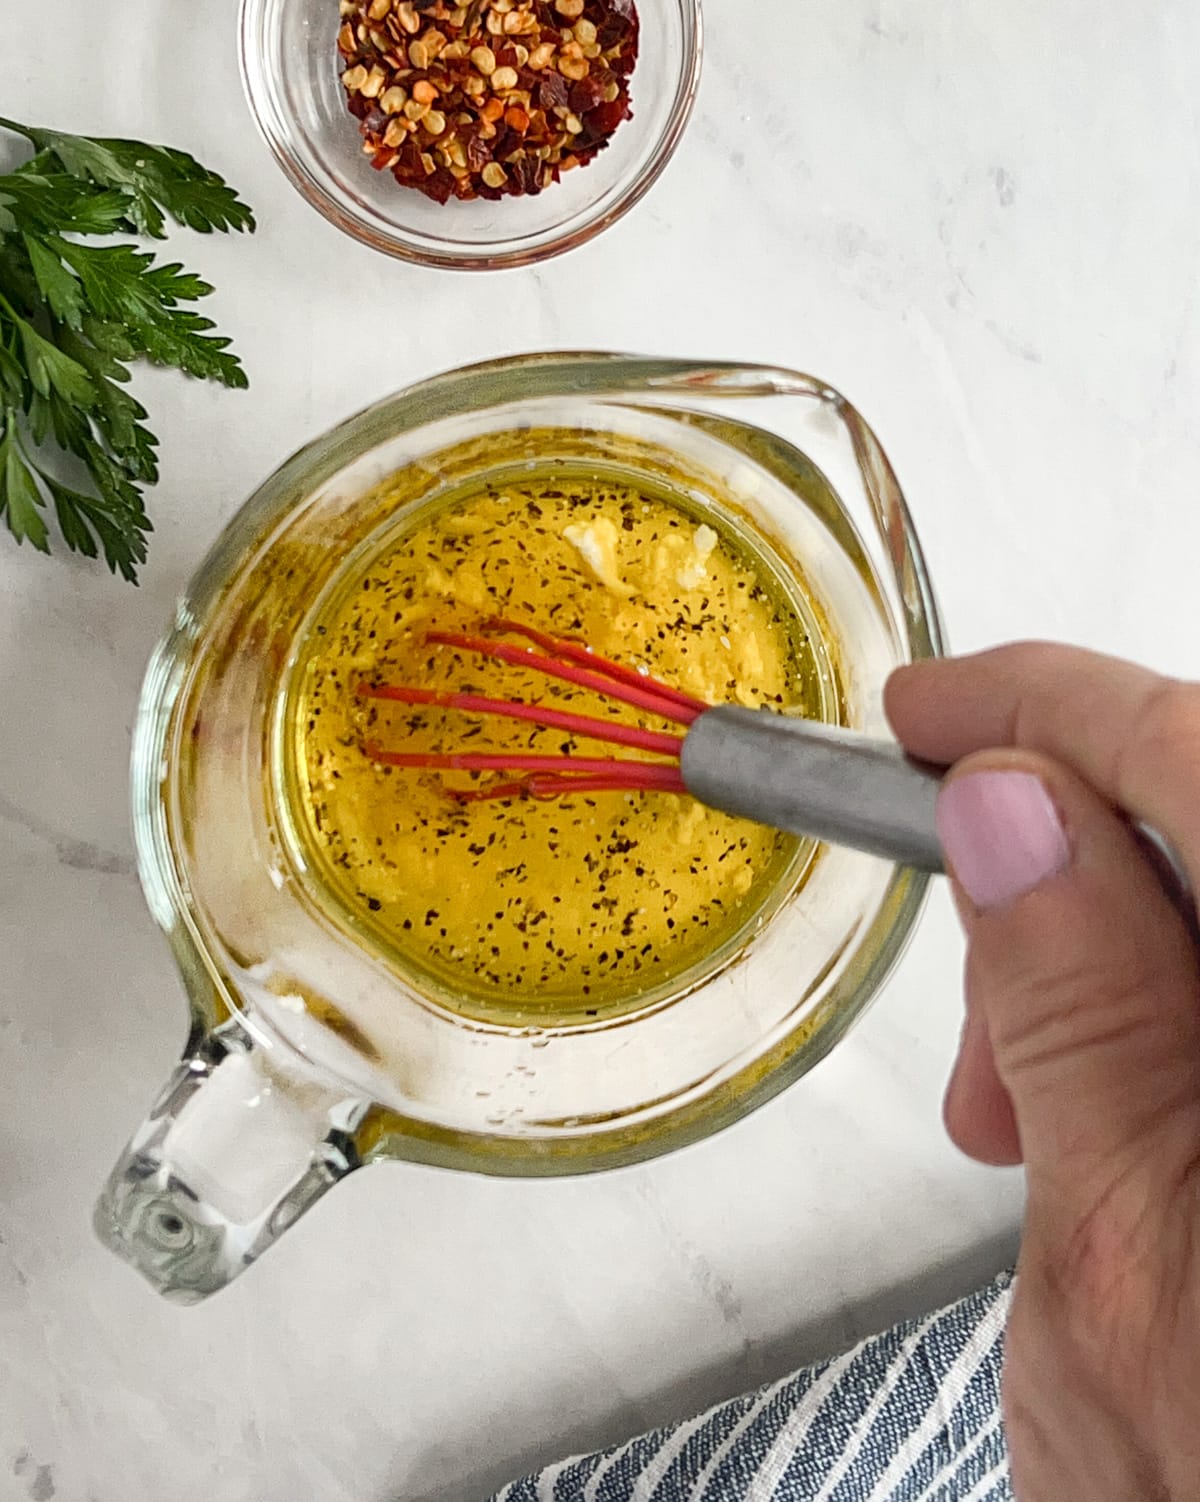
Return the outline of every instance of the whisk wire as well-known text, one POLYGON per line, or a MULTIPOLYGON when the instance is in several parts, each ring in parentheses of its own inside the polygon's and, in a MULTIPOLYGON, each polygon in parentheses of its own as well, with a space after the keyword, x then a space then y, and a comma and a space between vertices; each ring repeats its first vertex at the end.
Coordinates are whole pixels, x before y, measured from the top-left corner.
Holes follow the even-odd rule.
POLYGON ((707 707, 695 701, 686 705, 674 702, 655 689, 621 682, 593 668, 585 668, 533 652, 529 649, 465 633, 432 631, 425 636, 431 644, 445 645, 541 673, 684 725, 690 725, 707 707))
MULTIPOLYGON (((367 740, 364 753, 381 766, 408 769, 514 773, 520 776, 464 790, 448 790, 450 796, 464 803, 523 797, 546 798, 602 792, 637 791, 686 792, 679 764, 685 737, 516 700, 363 681, 357 685, 358 697, 519 720, 598 742, 630 747, 668 759, 664 761, 498 752, 396 752, 367 740)), ((425 641, 534 671, 682 726, 691 726, 710 706, 661 681, 591 652, 585 645, 559 638, 504 618, 485 621, 481 634, 436 630, 426 633, 425 641), (540 650, 493 640, 489 631, 520 635, 540 650)))
POLYGON ((449 693, 382 684, 362 682, 357 690, 360 697, 423 706, 449 708, 471 713, 529 721, 541 727, 559 729, 574 735, 612 744, 630 746, 656 754, 678 758, 684 741, 681 737, 517 701, 500 700, 466 693, 449 693))

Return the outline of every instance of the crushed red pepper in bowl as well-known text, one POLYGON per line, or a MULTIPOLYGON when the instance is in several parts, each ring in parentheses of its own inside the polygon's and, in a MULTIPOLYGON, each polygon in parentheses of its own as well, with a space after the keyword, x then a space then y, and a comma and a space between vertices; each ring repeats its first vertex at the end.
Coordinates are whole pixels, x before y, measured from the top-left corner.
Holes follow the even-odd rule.
POLYGON ((339 0, 342 21, 338 37, 348 108, 357 119, 371 165, 437 202, 537 194, 559 180, 562 173, 587 164, 606 147, 620 124, 632 115, 628 84, 638 56, 639 22, 633 0, 475 0, 458 6, 443 0, 339 0))

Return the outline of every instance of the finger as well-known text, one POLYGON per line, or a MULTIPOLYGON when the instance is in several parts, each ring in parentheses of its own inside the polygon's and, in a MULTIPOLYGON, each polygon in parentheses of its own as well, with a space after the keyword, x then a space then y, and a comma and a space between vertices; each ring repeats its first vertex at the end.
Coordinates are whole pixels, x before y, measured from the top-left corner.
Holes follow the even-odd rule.
POLYGON ((1010 1166, 1022 1162, 1022 1150, 1012 1101, 998 1073, 985 1015, 979 1008, 968 1010, 957 1060, 946 1094, 943 1114, 948 1133, 960 1150, 977 1161, 996 1166, 1010 1166))
POLYGON ((1073 648, 1023 643, 969 657, 918 664, 895 673, 884 692, 888 716, 900 740, 915 756, 947 766, 988 747, 1017 746, 1040 752, 1071 767, 1111 803, 1166 835, 1181 851, 1195 892, 1200 886, 1200 685, 1166 678, 1139 667, 1073 648))
MULTIPOLYGON (((984 1019, 999 1081, 1011 1100, 1021 1146, 1032 1178, 1052 1179, 1064 1195, 1154 1144, 1160 1157, 1172 1149, 1200 1154, 1200 967, 1183 923, 1139 853, 1130 828, 1076 774, 1044 758, 1015 750, 970 757, 951 775, 938 800, 939 831, 960 899, 968 936, 967 989, 969 1011, 984 1019)), ((976 1038, 967 1068, 981 1070, 976 1038)))

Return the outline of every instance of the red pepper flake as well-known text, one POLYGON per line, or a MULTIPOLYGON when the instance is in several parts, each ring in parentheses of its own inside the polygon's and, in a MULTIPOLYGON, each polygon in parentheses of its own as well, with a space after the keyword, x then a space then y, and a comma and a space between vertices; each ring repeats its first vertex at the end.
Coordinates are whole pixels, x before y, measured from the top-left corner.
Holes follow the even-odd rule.
POLYGON ((348 108, 358 121, 365 153, 377 170, 389 170, 400 185, 416 189, 437 202, 536 194, 560 179, 561 172, 589 163, 630 115, 629 79, 638 57, 639 21, 633 0, 475 0, 457 5, 448 0, 340 0, 339 52, 348 108))

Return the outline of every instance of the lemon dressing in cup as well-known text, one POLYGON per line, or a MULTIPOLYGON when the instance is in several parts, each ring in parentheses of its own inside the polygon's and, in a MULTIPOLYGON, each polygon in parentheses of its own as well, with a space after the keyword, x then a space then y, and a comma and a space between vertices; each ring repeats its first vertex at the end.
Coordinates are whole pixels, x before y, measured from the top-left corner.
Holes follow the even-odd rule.
POLYGON ((663 729, 652 713, 617 705, 594 689, 548 682, 520 664, 480 661, 428 636, 430 630, 469 630, 497 615, 553 629, 710 703, 728 701, 822 718, 838 717, 837 674, 797 579, 788 587, 755 551, 674 500, 622 477, 553 462, 426 508, 396 525, 332 587, 310 617, 288 688, 285 796, 297 842, 354 922, 370 932, 445 1004, 486 1021, 550 1024, 627 1014, 749 935, 779 888, 800 881, 814 845, 704 808, 686 795, 615 790, 564 797, 475 801, 503 779, 468 771, 400 770, 386 763, 386 748, 420 756, 476 751, 597 757, 604 745, 520 720, 486 722, 453 708, 414 708, 365 694, 368 682, 411 684, 422 693, 488 693, 623 724, 663 729))
MULTIPOLYGON (((885 737, 881 688, 892 668, 940 651, 940 625, 915 531, 894 473, 863 417, 837 392, 807 375, 759 367, 581 354, 526 356, 439 376, 373 407, 307 447, 273 475, 232 521, 191 584, 156 655, 138 709, 132 787, 140 872, 152 911, 176 954, 192 1008, 183 1060, 118 1163, 96 1209, 101 1238, 171 1299, 194 1302, 227 1284, 357 1167, 399 1158, 468 1171, 521 1176, 578 1173, 631 1163, 706 1137, 754 1108, 807 1071, 839 1041, 880 987, 907 942, 928 878, 863 853, 796 842, 690 806, 682 796, 603 796, 468 807, 462 832, 443 776, 434 785, 377 757, 405 737, 463 736, 471 720, 448 713, 409 715, 358 694, 362 682, 469 672, 484 683, 479 663, 428 650, 439 624, 528 611, 550 629, 709 698, 756 699, 885 737), (633 904, 650 971, 614 956, 633 904), (522 842, 544 865, 531 909, 515 876, 522 842), (460 882, 453 924, 416 898, 460 882), (540 956, 531 931, 542 908, 565 908, 540 956), (472 887, 471 859, 485 860, 490 833, 511 843, 472 887), (403 924, 434 911, 418 945, 403 924)), ((525 697, 519 669, 504 697, 525 697)))

